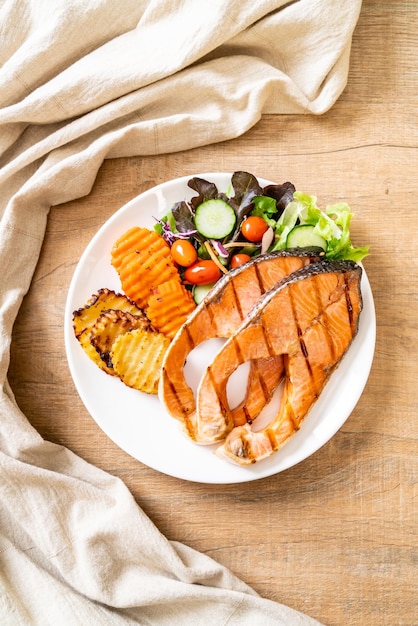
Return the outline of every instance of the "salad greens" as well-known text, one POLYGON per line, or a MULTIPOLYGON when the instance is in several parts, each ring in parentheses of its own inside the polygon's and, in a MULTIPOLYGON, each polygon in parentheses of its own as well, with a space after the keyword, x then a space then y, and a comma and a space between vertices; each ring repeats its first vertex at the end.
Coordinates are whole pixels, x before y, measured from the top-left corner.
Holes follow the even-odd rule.
POLYGON ((197 177, 191 178, 187 185, 197 193, 187 202, 183 200, 176 203, 154 227, 166 240, 170 246, 177 239, 188 239, 197 249, 199 258, 207 258, 208 249, 224 267, 228 267, 228 262, 232 255, 242 251, 253 257, 265 252, 286 249, 289 235, 294 228, 305 225, 312 226, 316 241, 320 238, 325 241, 324 257, 332 259, 345 259, 359 262, 368 254, 369 246, 355 247, 351 241, 349 227, 353 215, 348 205, 342 202, 328 206, 323 210, 318 207, 316 197, 296 190, 292 183, 272 184, 262 187, 255 176, 245 171, 237 171, 232 175, 230 188, 225 192, 219 191, 214 183, 197 177), (222 239, 210 240, 201 233, 197 227, 195 220, 196 209, 204 202, 219 199, 228 204, 234 211, 236 219, 234 228, 222 239), (266 223, 268 228, 263 247, 263 241, 255 244, 246 241, 241 232, 242 221, 251 216, 261 217, 266 223), (266 240, 269 246, 266 251, 266 240))
POLYGON ((327 206, 323 211, 316 205, 316 197, 301 192, 295 191, 293 195, 293 199, 286 207, 276 223, 275 228, 275 242, 271 249, 276 250, 285 249, 289 233, 298 225, 309 225, 314 226, 314 232, 325 240, 327 247, 325 253, 326 258, 351 260, 359 263, 368 253, 369 246, 354 247, 351 242, 349 229, 352 213, 348 204, 342 202, 327 206))

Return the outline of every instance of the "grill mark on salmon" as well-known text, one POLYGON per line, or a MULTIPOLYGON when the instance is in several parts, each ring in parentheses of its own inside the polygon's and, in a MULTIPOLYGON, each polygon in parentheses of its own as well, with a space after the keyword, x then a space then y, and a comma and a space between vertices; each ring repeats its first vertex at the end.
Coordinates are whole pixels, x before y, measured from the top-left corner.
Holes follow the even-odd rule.
MULTIPOLYGON (((301 327, 306 325, 306 320, 299 320, 299 314, 298 307, 293 294, 289 290, 289 297, 292 313, 295 323, 298 340, 301 351, 305 359, 306 368, 310 378, 311 384, 315 385, 315 380, 309 360, 309 352, 303 338, 304 329, 301 327)), ((312 279, 311 292, 315 296, 311 300, 315 302, 316 307, 320 301, 317 282, 315 279, 312 279)), ((295 428, 297 428, 297 424, 292 420, 295 428)), ((308 323, 311 323, 310 316, 308 323)))
POLYGON ((271 454, 285 443, 300 427, 301 423, 320 394, 329 377, 344 355, 357 331, 362 304, 360 285, 362 269, 351 261, 326 261, 313 264, 293 273, 267 292, 247 316, 242 324, 217 354, 210 366, 211 375, 210 380, 204 373, 197 394, 197 418, 195 426, 195 439, 202 443, 215 443, 227 437, 219 452, 241 464, 246 464, 260 460, 271 454), (283 358, 285 377, 283 394, 275 417, 265 429, 255 432, 248 425, 234 426, 231 414, 225 402, 225 390, 229 377, 241 363, 269 356, 272 351, 283 358))
POLYGON ((267 352, 269 357, 273 357, 275 356, 275 352, 270 342, 268 332, 263 323, 262 325, 262 337, 267 349, 267 352))
POLYGON ((239 344, 235 342, 234 345, 235 350, 236 354, 236 357, 239 362, 243 362, 243 357, 239 344))
MULTIPOLYGON (((175 384, 169 379, 167 379, 166 383, 168 387, 170 397, 174 407, 176 407, 175 410, 182 413, 185 420, 187 420, 187 418, 190 408, 187 402, 187 397, 185 403, 185 398, 181 394, 181 389, 178 390, 175 384)), ((191 352, 195 346, 195 341, 194 343, 193 337, 188 328, 185 329, 184 338, 185 342, 187 342, 188 352, 191 352)))
POLYGON ((303 340, 303 338, 300 338, 300 344, 302 351, 303 354, 308 361, 308 352, 306 348, 306 346, 303 340))
MULTIPOLYGON (((187 383, 184 374, 184 367, 187 357, 193 349, 206 339, 216 337, 227 338, 232 335, 252 308, 267 290, 290 273, 319 259, 323 253, 318 249, 282 251, 268 254, 255 258, 247 264, 231 271, 220 279, 212 291, 194 311, 174 338, 165 356, 161 372, 159 392, 160 398, 170 415, 182 422, 194 413, 196 407, 194 393, 187 383)), ((264 397, 252 397, 261 386, 270 397, 282 379, 282 361, 276 357, 260 361, 257 368, 251 364, 246 400, 248 406, 244 412, 243 402, 233 412, 237 422, 241 423, 244 413, 248 420, 253 420, 261 410, 264 404, 264 397)))
POLYGON ((277 387, 282 380, 284 373, 283 359, 279 357, 269 357, 274 365, 268 372, 265 361, 259 372, 260 364, 264 360, 254 360, 251 364, 251 372, 252 374, 249 378, 249 387, 247 396, 232 410, 233 420, 235 426, 253 422, 254 416, 259 414, 261 410, 270 400, 272 395, 271 390, 277 387))
POLYGON ((186 327, 185 330, 185 337, 188 343, 188 347, 190 351, 195 347, 195 343, 188 327, 186 327))
MULTIPOLYGON (((269 286, 265 286, 261 275, 259 269, 257 265, 254 265, 254 269, 259 288, 261 296, 263 294, 268 290, 269 286)), ((285 267, 286 265, 286 260, 284 263, 285 267)))
MULTIPOLYGON (((331 357, 331 359, 334 359, 336 354, 334 343, 330 334, 329 331, 325 333, 325 337, 331 357)), ((323 321, 324 329, 328 329, 328 322, 327 311, 326 308, 323 312, 323 321)), ((315 291, 318 302, 321 302, 321 299, 319 291, 319 287, 317 283, 315 285, 315 291)), ((344 278, 344 284, 345 282, 345 276, 344 278)))
POLYGON ((347 283, 346 286, 346 295, 347 309, 350 321, 351 326, 353 326, 354 322, 353 306, 351 302, 349 290, 347 283))
POLYGON ((245 316, 242 310, 241 303, 237 295, 234 283, 232 280, 231 287, 232 293, 236 309, 239 316, 241 320, 243 320, 245 316))

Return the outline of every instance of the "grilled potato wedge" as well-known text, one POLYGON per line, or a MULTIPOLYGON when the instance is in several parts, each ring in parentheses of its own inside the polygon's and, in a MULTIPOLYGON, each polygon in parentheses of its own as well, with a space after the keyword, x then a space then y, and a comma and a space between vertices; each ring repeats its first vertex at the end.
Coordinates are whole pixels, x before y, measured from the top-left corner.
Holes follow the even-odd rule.
POLYGON ((115 374, 110 356, 110 352, 117 337, 131 330, 138 328, 148 329, 151 326, 149 320, 143 315, 133 315, 128 312, 114 309, 110 309, 101 313, 93 325, 90 334, 90 341, 92 345, 98 353, 103 363, 102 368, 106 370, 109 374, 115 374))
POLYGON ((170 342, 169 338, 158 332, 147 329, 139 328, 117 336, 109 355, 115 372, 126 385, 135 389, 151 394, 157 394, 162 360, 170 342))
POLYGON ((91 342, 91 331, 99 316, 105 311, 111 309, 115 309, 129 313, 140 317, 144 317, 143 311, 128 298, 124 295, 108 289, 104 288, 94 293, 84 306, 73 312, 73 326, 75 335, 83 349, 92 361, 101 368, 105 369, 105 361, 102 360, 99 353, 91 342))

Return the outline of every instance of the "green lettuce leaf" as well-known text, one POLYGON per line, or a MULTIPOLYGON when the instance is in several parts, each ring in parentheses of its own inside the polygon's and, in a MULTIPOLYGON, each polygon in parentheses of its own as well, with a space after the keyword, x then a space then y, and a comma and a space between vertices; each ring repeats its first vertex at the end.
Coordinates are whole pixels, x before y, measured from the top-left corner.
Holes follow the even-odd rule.
POLYGON ((263 196, 257 196, 253 198, 254 209, 251 211, 251 215, 260 217, 264 219, 270 227, 275 228, 276 224, 276 220, 272 218, 277 214, 277 202, 273 197, 263 196))
POLYGON ((349 227, 353 215, 348 204, 342 202, 327 206, 325 210, 321 210, 317 205, 316 197, 295 190, 293 200, 285 208, 276 225, 274 250, 285 249, 289 232, 297 225, 312 225, 317 233, 327 242, 326 258, 351 260, 358 262, 368 255, 369 246, 357 247, 353 246, 351 241, 349 227))

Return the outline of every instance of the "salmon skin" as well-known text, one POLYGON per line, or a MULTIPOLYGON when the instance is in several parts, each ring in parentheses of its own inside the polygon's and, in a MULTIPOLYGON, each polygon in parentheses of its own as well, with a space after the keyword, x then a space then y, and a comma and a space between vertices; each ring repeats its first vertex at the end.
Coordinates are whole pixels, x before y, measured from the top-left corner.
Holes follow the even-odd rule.
MULTIPOLYGON (((160 399, 171 416, 183 422, 189 435, 193 438, 196 405, 194 393, 187 383, 184 374, 184 366, 189 353, 202 342, 215 337, 228 338, 234 333, 251 309, 270 288, 291 273, 310 263, 317 261, 325 253, 319 248, 299 248, 275 252, 256 257, 246 264, 230 271, 219 280, 215 286, 185 322, 174 338, 165 356, 161 372, 159 390, 160 399)), ((283 377, 283 360, 281 356, 251 362, 251 373, 245 399, 232 412, 236 425, 252 421, 271 397, 283 377)))
POLYGON ((323 389, 330 376, 346 352, 358 330, 359 317, 362 309, 361 282, 362 268, 351 261, 328 261, 324 260, 306 266, 283 279, 260 299, 234 334, 229 338, 208 367, 201 380, 197 393, 197 417, 195 438, 201 442, 214 443, 226 439, 217 452, 238 464, 245 465, 259 461, 269 456, 283 445, 300 427, 303 420, 323 389), (284 365, 284 388, 275 416, 267 426, 258 432, 253 431, 249 425, 235 426, 227 400, 226 388, 229 377, 243 362, 281 355, 284 365))

